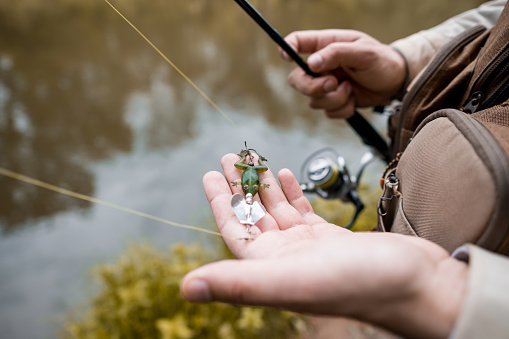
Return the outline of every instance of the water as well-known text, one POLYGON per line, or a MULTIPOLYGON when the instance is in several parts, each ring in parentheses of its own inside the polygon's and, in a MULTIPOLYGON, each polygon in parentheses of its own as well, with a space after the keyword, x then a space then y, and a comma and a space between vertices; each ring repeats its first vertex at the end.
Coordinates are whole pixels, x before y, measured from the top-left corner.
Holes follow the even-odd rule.
MULTIPOLYGON (((286 167, 298 173, 300 165, 307 155, 324 146, 335 146, 354 168, 365 150, 345 122, 327 120, 322 113, 308 110, 305 99, 292 91, 286 83, 286 76, 293 66, 280 60, 273 44, 233 1, 220 0, 156 1, 116 1, 116 6, 232 118, 234 127, 204 100, 125 23, 102 1, 57 0, 51 3, 0 0, 0 166, 69 189, 177 222, 213 228, 201 183, 202 175, 210 170, 220 170, 219 160, 224 153, 240 152, 245 140, 267 158, 273 171, 286 167)), ((94 292, 88 276, 89 269, 99 263, 114 260, 132 241, 147 241, 161 248, 180 241, 210 243, 215 237, 173 227, 64 196, 6 178, 0 177, 0 327, 4 338, 52 338, 65 312, 94 292)), ((433 24, 472 5, 467 1, 452 5, 437 1, 312 1, 297 0, 263 1, 252 2, 283 35, 298 29, 341 27, 363 30, 387 43, 433 24)), ((383 165, 378 163, 367 172, 366 181, 375 182, 383 165)), ((381 130, 384 126, 384 117, 366 115, 381 130)))

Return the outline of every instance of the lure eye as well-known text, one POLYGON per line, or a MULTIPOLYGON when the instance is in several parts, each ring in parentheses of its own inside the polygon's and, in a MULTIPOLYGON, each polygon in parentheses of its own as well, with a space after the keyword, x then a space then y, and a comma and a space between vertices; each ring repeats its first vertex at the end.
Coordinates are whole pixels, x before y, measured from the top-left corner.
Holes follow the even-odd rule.
POLYGON ((243 186, 244 190, 248 190, 249 186, 247 184, 243 186))
POLYGON ((253 189, 257 190, 258 189, 258 185, 253 185, 253 189))

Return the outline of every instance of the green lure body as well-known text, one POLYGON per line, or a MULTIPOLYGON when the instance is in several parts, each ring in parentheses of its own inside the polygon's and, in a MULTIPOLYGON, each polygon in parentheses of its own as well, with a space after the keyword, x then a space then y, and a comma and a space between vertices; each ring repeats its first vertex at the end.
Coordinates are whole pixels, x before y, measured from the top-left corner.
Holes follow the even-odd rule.
POLYGON ((264 172, 268 170, 267 165, 263 162, 268 160, 260 155, 258 161, 259 165, 254 165, 253 161, 253 156, 251 155, 251 151, 257 152, 251 149, 245 149, 240 152, 239 156, 240 160, 235 163, 234 166, 239 169, 243 171, 241 181, 236 181, 232 182, 232 186, 241 185, 243 191, 246 196, 250 193, 254 197, 258 192, 260 187, 268 188, 270 184, 265 184, 260 181, 258 173, 264 172), (247 164, 245 163, 249 155, 250 158, 247 164))

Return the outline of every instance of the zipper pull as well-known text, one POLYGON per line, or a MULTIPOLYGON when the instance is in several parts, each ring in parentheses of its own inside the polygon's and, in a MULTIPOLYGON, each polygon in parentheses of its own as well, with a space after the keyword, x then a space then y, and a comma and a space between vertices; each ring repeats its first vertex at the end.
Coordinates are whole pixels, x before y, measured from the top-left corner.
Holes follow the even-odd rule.
POLYGON ((484 97, 484 93, 479 91, 476 91, 471 97, 469 101, 461 110, 469 114, 472 114, 476 112, 480 105, 484 97))

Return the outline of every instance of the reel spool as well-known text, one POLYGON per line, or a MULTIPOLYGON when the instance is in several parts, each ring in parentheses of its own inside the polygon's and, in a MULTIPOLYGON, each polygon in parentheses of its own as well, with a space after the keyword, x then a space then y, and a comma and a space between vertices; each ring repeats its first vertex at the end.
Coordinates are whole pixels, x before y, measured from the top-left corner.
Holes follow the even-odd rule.
POLYGON ((347 168, 345 159, 332 147, 327 147, 319 150, 310 155, 304 162, 301 168, 301 175, 300 186, 303 191, 315 193, 325 199, 340 199, 345 202, 350 202, 354 204, 356 209, 351 221, 344 227, 348 229, 352 227, 364 206, 358 195, 357 189, 360 178, 367 165, 372 162, 375 158, 374 154, 370 152, 365 153, 360 161, 359 169, 356 176, 351 176, 347 168))

